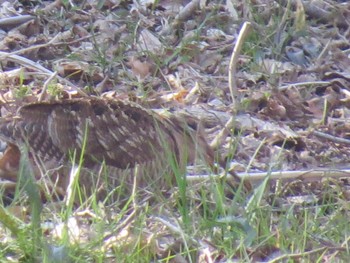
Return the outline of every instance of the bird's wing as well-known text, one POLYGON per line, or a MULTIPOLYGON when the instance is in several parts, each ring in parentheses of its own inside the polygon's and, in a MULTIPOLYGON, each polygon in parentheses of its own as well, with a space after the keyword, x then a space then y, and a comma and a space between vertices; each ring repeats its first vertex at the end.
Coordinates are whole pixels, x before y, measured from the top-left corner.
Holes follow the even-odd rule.
POLYGON ((168 148, 170 153, 175 150, 174 140, 169 133, 167 128, 158 116, 151 112, 135 104, 127 102, 107 100, 103 101, 99 100, 91 100, 91 105, 94 127, 94 134, 92 134, 101 145, 98 152, 91 152, 95 156, 99 156, 103 157, 107 164, 121 168, 134 167, 135 164, 141 164, 150 162, 157 158, 164 158, 168 148))
POLYGON ((97 99, 74 99, 51 103, 35 103, 21 107, 16 118, 0 121, 0 137, 7 141, 17 144, 26 143, 32 151, 44 160, 58 159, 70 152, 76 150, 79 155, 84 147, 84 155, 87 160, 96 160, 121 169, 131 168, 138 164, 148 163, 159 157, 163 159, 167 149, 171 152, 176 151, 175 142, 166 126, 159 116, 135 104, 127 102, 97 99))

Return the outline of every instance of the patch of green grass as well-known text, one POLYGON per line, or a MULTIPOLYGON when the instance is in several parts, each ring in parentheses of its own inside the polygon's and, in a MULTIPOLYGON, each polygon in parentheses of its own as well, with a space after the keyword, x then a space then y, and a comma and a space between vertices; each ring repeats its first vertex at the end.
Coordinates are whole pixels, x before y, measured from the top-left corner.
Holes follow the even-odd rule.
POLYGON ((313 203, 303 205, 287 204, 280 208, 279 199, 268 201, 267 192, 268 180, 255 189, 255 196, 250 198, 250 202, 238 203, 226 196, 226 184, 222 181, 209 180, 196 185, 179 186, 174 195, 167 198, 158 196, 153 204, 137 203, 132 199, 122 207, 115 206, 106 206, 97 202, 87 202, 80 206, 71 208, 64 206, 58 210, 45 210, 39 218, 32 213, 30 224, 11 216, 1 216, 1 220, 10 232, 1 236, 12 234, 0 247, 0 254, 3 259, 13 255, 24 258, 26 262, 34 262, 38 258, 44 258, 43 262, 52 262, 50 259, 63 257, 67 260, 71 259, 75 262, 106 262, 117 259, 121 262, 150 262, 161 255, 161 262, 166 262, 176 255, 186 258, 190 262, 197 262, 203 244, 210 242, 214 250, 221 253, 225 258, 238 259, 242 262, 252 261, 252 256, 265 260, 275 252, 275 256, 283 256, 288 260, 298 259, 315 262, 322 259, 325 253, 336 260, 344 260, 350 254, 346 244, 350 230, 348 223, 349 211, 335 191, 325 192, 323 204, 313 203), (79 230, 87 233, 80 235, 77 240, 72 239, 73 228, 67 224, 66 234, 57 239, 47 238, 42 231, 34 232, 39 222, 45 222, 49 219, 56 225, 61 217, 66 223, 72 218, 76 218, 80 223, 79 230), (178 240, 178 247, 161 254, 159 248, 155 248, 162 236, 170 237, 178 240), (90 216, 76 215, 77 211, 88 211, 90 216), (155 210, 163 202, 168 209, 155 210), (5 222, 8 217, 14 227, 5 222), (34 233, 39 234, 39 239, 35 237, 34 233))
POLYGON ((62 86, 61 86, 58 84, 54 82, 55 83, 50 83, 47 88, 48 95, 49 93, 50 95, 55 97, 58 96, 62 95, 62 86))
POLYGON ((30 87, 26 85, 21 85, 19 88, 15 89, 15 92, 14 97, 17 98, 24 98, 24 97, 32 92, 30 87))

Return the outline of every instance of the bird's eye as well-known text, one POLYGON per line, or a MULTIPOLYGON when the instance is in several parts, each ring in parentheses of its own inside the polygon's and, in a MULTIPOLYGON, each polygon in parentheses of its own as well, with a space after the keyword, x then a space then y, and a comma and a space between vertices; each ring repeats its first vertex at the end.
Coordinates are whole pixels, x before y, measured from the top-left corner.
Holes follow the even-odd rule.
POLYGON ((93 110, 96 115, 102 115, 106 110, 106 108, 104 107, 95 106, 94 108, 93 106, 93 110))
POLYGON ((138 112, 132 111, 130 111, 126 113, 127 115, 135 121, 140 121, 142 117, 138 112))
POLYGON ((75 104, 71 104, 70 108, 72 112, 73 111, 80 111, 81 107, 82 106, 77 103, 73 103, 75 104))

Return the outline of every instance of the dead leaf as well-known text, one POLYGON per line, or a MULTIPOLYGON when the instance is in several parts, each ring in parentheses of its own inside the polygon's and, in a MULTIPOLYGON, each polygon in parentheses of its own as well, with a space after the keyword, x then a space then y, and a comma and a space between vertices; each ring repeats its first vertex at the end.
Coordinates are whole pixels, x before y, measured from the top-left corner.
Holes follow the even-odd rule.
POLYGON ((130 57, 127 63, 128 66, 130 66, 132 71, 135 76, 141 79, 143 79, 150 75, 152 70, 153 66, 150 62, 146 61, 142 62, 138 59, 132 56, 133 57, 130 57))
POLYGON ((152 33, 149 30, 145 29, 141 31, 139 36, 137 45, 140 52, 147 51, 152 52, 150 53, 156 54, 158 55, 162 53, 163 46, 158 38, 152 33))

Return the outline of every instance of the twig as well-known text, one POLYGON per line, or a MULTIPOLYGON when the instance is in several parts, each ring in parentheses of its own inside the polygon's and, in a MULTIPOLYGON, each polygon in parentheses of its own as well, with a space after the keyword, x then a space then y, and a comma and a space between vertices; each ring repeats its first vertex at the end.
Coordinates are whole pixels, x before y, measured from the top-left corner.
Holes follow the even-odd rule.
POLYGON ((282 91, 287 89, 291 87, 304 86, 309 86, 313 85, 324 86, 329 85, 332 83, 329 81, 306 81, 308 82, 304 82, 294 83, 290 84, 279 87, 278 86, 278 90, 282 91))
POLYGON ((115 237, 116 234, 122 230, 127 228, 133 221, 137 215, 138 211, 139 210, 134 210, 122 221, 118 222, 118 224, 113 230, 111 233, 107 233, 107 234, 103 236, 103 239, 104 243, 108 243, 104 245, 103 248, 106 248, 108 245, 110 239, 114 237, 115 237))
MULTIPOLYGON (((0 59, 2 59, 2 56, 6 57, 6 60, 8 60, 12 62, 17 63, 25 67, 27 67, 37 71, 42 72, 46 74, 51 75, 53 74, 53 72, 43 67, 39 64, 32 61, 26 58, 17 55, 13 55, 5 52, 0 51, 0 59)), ((64 83, 70 87, 73 90, 77 92, 82 96, 87 96, 86 93, 69 81, 64 78, 57 76, 57 77, 59 81, 64 83)))
POLYGON ((312 133, 317 136, 323 138, 327 139, 336 143, 345 144, 346 144, 350 145, 350 140, 338 137, 328 134, 324 133, 325 132, 315 131, 315 129, 312 133))
POLYGON ((91 35, 85 36, 75 40, 67 42, 58 42, 56 43, 54 42, 62 36, 62 34, 58 34, 48 42, 43 44, 33 45, 29 47, 14 51, 10 53, 6 53, 1 55, 0 58, 2 60, 12 55, 16 55, 21 54, 34 50, 47 47, 54 46, 70 45, 92 37, 91 35))
POLYGON ((329 258, 332 259, 330 258, 335 258, 339 253, 339 252, 343 250, 344 251, 346 251, 348 246, 348 243, 350 239, 349 235, 342 243, 340 248, 335 251, 329 258))
POLYGON ((210 147, 213 149, 215 149, 219 147, 225 138, 228 134, 230 130, 234 125, 235 121, 236 123, 235 117, 231 117, 227 122, 224 127, 215 137, 210 144, 210 147))
POLYGON ((75 195, 75 186, 76 186, 80 176, 81 170, 77 165, 73 165, 70 172, 69 179, 69 183, 67 187, 67 192, 66 197, 65 204, 67 208, 72 207, 75 201, 76 196, 75 195))
POLYGON ((43 86, 43 88, 38 98, 38 102, 41 102, 43 99, 44 95, 45 95, 49 84, 57 75, 57 71, 55 71, 45 82, 43 86))
POLYGON ((130 198, 132 198, 133 209, 134 207, 135 211, 137 208, 137 204, 136 199, 137 195, 137 191, 139 184, 139 167, 140 169, 139 165, 136 165, 134 170, 133 173, 133 179, 132 194, 130 198))
POLYGON ((229 67, 229 73, 228 71, 229 79, 229 87, 232 99, 233 110, 236 111, 238 106, 237 103, 236 99, 238 94, 236 80, 235 82, 236 71, 236 67, 238 59, 239 54, 243 45, 243 42, 246 36, 249 32, 251 28, 251 23, 249 22, 244 22, 244 23, 239 33, 236 44, 232 52, 229 67))
MULTIPOLYGON (((251 23, 245 21, 239 33, 236 44, 232 52, 230 61, 228 74, 229 86, 230 91, 232 100, 232 108, 234 113, 240 108, 237 102, 237 98, 238 94, 236 80, 235 78, 236 74, 236 66, 238 59, 239 54, 243 45, 243 42, 246 36, 249 32, 251 28, 251 23)), ((211 142, 210 145, 213 149, 217 148, 222 142, 229 132, 230 128, 234 126, 235 120, 235 114, 227 122, 224 127, 211 142)))
POLYGON ((184 241, 188 240, 191 241, 192 244, 200 245, 200 242, 198 241, 194 238, 186 234, 177 223, 177 225, 175 225, 159 216, 152 216, 151 218, 161 223, 167 227, 170 231, 177 234, 181 236, 184 241))
POLYGON ((21 15, 19 16, 9 17, 0 19, 0 25, 2 29, 6 28, 7 29, 16 27, 31 20, 33 20, 37 17, 29 15, 21 15))
POLYGON ((283 255, 275 258, 269 261, 268 262, 268 263, 283 262, 284 262, 285 259, 295 259, 304 257, 309 258, 311 254, 319 253, 323 252, 329 249, 335 249, 333 248, 326 247, 322 247, 313 250, 300 253, 288 254, 283 255))
MULTIPOLYGON (((272 172, 242 173, 237 173, 239 177, 245 180, 250 182, 259 181, 263 180, 267 175, 271 179, 289 180, 292 179, 306 179, 329 178, 333 178, 350 177, 350 169, 313 169, 315 170, 303 171, 284 171, 272 172)), ((216 175, 190 175, 185 179, 189 182, 201 182, 212 179, 218 179, 223 177, 223 174, 216 175)))

